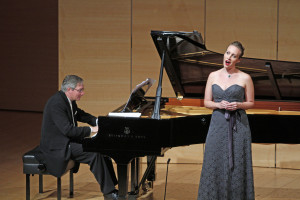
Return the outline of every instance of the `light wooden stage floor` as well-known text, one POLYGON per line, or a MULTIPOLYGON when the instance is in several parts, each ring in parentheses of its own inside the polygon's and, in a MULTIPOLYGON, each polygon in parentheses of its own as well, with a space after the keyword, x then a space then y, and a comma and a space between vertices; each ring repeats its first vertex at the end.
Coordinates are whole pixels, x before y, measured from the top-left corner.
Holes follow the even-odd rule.
MULTIPOLYGON (((0 154, 1 158, 0 167, 0 199, 22 200, 25 199, 25 176, 22 170, 22 154, 39 144, 41 119, 42 113, 13 112, 5 111, 0 111, 0 132, 1 136, 0 145, 0 154)), ((257 200, 293 200, 300 199, 300 170, 265 168, 254 167, 255 195, 257 200)), ((196 199, 201 170, 202 165, 196 164, 175 164, 171 162, 169 166, 166 200, 192 200, 196 199)), ((98 185, 89 169, 87 165, 81 165, 79 172, 74 175, 75 189, 74 200, 102 200, 103 198, 98 185)), ((44 194, 38 194, 38 175, 31 178, 31 199, 39 200, 50 199, 56 199, 56 178, 49 176, 44 176, 44 194)), ((167 164, 157 164, 157 179, 154 184, 154 200, 164 200, 165 183, 167 164)), ((62 199, 68 199, 68 186, 69 180, 68 175, 62 176, 62 199)))

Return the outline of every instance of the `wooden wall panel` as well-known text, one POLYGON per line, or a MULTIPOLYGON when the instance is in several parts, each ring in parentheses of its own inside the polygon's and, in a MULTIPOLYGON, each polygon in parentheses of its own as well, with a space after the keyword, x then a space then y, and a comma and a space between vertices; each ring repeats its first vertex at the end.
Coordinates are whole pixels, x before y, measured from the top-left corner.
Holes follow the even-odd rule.
POLYGON ((276 167, 283 168, 289 168, 296 169, 300 169, 300 145, 298 144, 277 144, 276 152, 276 167))
MULTIPOLYGON (((299 23, 300 25, 300 15, 299 11, 300 5, 300 1, 294 0, 286 0, 282 1, 279 1, 279 13, 278 44, 278 59, 281 60, 293 61, 300 62, 300 28, 299 23)), ((296 145, 278 144, 277 147, 277 160, 276 166, 283 168, 289 168, 300 169, 300 145, 296 145)))
POLYGON ((258 144, 252 143, 252 152, 253 162, 253 166, 268 167, 275 167, 276 157, 275 150, 276 148, 274 144, 258 144))
POLYGON ((242 42, 245 47, 245 57, 272 59, 276 58, 277 8, 277 1, 273 0, 268 0, 262 1, 258 0, 248 1, 232 0, 228 1, 216 0, 211 1, 206 1, 206 44, 208 49, 219 52, 225 52, 228 44, 236 40, 242 42))
POLYGON ((0 66, 1 70, 0 75, 1 84, 0 91, 1 95, 0 102, 0 109, 28 111, 36 111, 41 112, 49 96, 55 92, 57 87, 58 73, 58 5, 57 0, 46 0, 42 1, 36 0, 30 0, 26 1, 18 0, 5 0, 1 1, 0 12, 0 66))
MULTIPOLYGON (((151 30, 174 31, 191 31, 196 30, 200 32, 204 29, 204 0, 191 0, 187 1, 181 0, 175 1, 171 0, 161 1, 162 0, 145 1, 133 0, 133 33, 132 31, 133 56, 132 81, 134 86, 149 77, 157 80, 156 84, 152 88, 148 95, 155 96, 156 88, 159 76, 161 61, 156 49, 156 48, 150 35, 151 30)), ((175 96, 171 85, 166 73, 164 73, 163 84, 163 96, 168 97, 175 96)))
MULTIPOLYGON (((147 96, 155 96, 157 84, 159 77, 161 61, 150 34, 151 30, 174 31, 191 31, 196 30, 200 32, 204 30, 204 0, 188 0, 190 1, 179 0, 175 1, 171 0, 161 1, 162 0, 145 1, 133 0, 132 25, 132 56, 132 83, 134 88, 139 83, 149 77, 157 80, 150 90, 147 96)), ((166 162, 168 158, 171 158, 172 162, 187 163, 202 162, 203 148, 203 144, 184 147, 179 147, 169 150, 164 157, 158 158, 158 162, 166 162)), ((174 93, 166 72, 164 72, 162 87, 163 97, 175 97, 174 93)))
POLYGON ((278 46, 278 59, 281 60, 293 61, 300 62, 300 53, 299 55, 300 49, 300 25, 299 27, 300 21, 300 11, 299 13, 300 5, 300 1, 294 0, 282 0, 280 1, 279 2, 279 11, 278 46))
POLYGON ((67 74, 76 74, 82 77, 85 81, 85 95, 78 104, 82 108, 95 115, 105 115, 125 102, 130 94, 130 13, 130 0, 116 0, 112 1, 108 0, 89 0, 85 1, 79 0, 59 0, 59 43, 60 47, 59 56, 59 84, 67 74))

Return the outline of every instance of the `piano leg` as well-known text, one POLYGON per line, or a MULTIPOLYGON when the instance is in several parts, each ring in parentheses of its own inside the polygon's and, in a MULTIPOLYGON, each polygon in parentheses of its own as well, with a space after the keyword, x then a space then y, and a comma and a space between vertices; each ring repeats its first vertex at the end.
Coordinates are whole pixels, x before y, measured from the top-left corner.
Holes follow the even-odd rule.
POLYGON ((150 166, 151 170, 146 178, 147 178, 147 180, 152 182, 156 180, 156 156, 147 156, 147 164, 149 168, 150 166))
POLYGON ((140 158, 138 157, 136 158, 134 158, 131 162, 131 190, 130 194, 133 195, 137 195, 136 193, 139 191, 135 191, 139 188, 138 187, 140 175, 140 158))
POLYGON ((118 183, 119 191, 119 200, 127 200, 128 198, 128 186, 129 174, 129 170, 128 165, 130 164, 117 164, 118 183))

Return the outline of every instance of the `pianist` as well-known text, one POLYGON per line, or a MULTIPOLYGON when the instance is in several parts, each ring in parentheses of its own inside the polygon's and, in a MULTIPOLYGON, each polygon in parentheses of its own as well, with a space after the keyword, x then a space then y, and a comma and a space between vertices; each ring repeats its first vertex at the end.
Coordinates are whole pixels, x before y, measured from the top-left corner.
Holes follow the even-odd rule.
POLYGON ((73 160, 77 163, 84 163, 89 165, 91 170, 100 186, 101 191, 104 195, 105 199, 117 199, 117 190, 114 189, 117 182, 111 159, 94 152, 83 152, 82 145, 80 142, 84 137, 88 137, 98 132, 97 118, 77 107, 76 101, 79 101, 84 94, 84 90, 83 79, 75 75, 68 75, 64 79, 60 90, 49 99, 45 105, 42 124, 40 147, 44 161, 49 172, 53 175, 57 177, 61 176, 65 171, 69 160, 73 160), (77 121, 83 122, 89 124, 90 126, 77 127, 77 121))
POLYGON ((243 46, 238 42, 233 42, 228 47, 223 58, 223 68, 210 74, 208 78, 205 91, 204 104, 207 108, 213 109, 210 125, 206 140, 204 159, 202 169, 198 195, 198 200, 215 199, 223 199, 238 200, 245 199, 250 200, 254 199, 254 190, 252 165, 251 144, 251 134, 247 116, 245 110, 254 106, 254 89, 252 80, 250 76, 236 68, 236 64, 239 63, 244 51, 243 46))

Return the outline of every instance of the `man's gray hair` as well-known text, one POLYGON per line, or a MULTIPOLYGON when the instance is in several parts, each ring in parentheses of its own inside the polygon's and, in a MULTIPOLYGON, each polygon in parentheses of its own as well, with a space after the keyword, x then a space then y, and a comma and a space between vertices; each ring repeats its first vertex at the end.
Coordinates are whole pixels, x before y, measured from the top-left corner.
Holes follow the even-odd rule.
POLYGON ((70 88, 74 90, 76 87, 78 83, 82 83, 83 81, 83 79, 78 76, 74 75, 67 75, 64 79, 61 86, 61 90, 64 92, 66 92, 68 88, 70 88))

